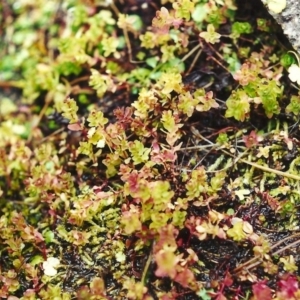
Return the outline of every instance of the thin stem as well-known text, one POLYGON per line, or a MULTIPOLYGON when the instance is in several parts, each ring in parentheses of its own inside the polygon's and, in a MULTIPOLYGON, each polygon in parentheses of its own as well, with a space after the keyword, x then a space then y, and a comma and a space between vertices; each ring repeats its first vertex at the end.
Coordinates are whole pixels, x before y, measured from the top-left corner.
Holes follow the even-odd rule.
POLYGON ((85 76, 77 78, 70 82, 69 84, 72 86, 79 82, 85 81, 90 79, 90 78, 89 74, 88 76, 85 76))
POLYGON ((298 64, 298 66, 300 66, 300 62, 298 54, 294 51, 288 51, 289 54, 289 52, 294 54, 297 60, 298 64))
MULTIPOLYGON (((240 158, 239 160, 244 163, 252 166, 259 169, 263 170, 263 171, 271 173, 288 178, 293 179, 300 181, 300 176, 293 174, 289 174, 291 173, 284 172, 274 169, 264 166, 261 165, 253 162, 251 162, 247 160, 240 158)), ((234 155, 233 155, 227 151, 226 150, 222 150, 222 152, 232 157, 234 157, 234 155)))
POLYGON ((194 67, 194 66, 199 58, 202 52, 202 49, 200 49, 197 53, 192 62, 188 70, 186 75, 189 74, 194 67))
POLYGON ((300 239, 296 241, 295 241, 280 249, 273 253, 272 254, 272 255, 276 255, 279 254, 285 250, 297 245, 298 244, 300 243, 300 239))
POLYGON ((141 282, 144 284, 146 284, 145 280, 146 280, 147 273, 152 260, 152 254, 150 253, 146 262, 142 275, 141 282))
POLYGON ((194 146, 193 146, 182 148, 175 150, 178 151, 193 150, 199 150, 203 149, 210 148, 217 146, 219 146, 219 144, 212 144, 208 145, 194 146))
POLYGON ((230 73, 230 71, 221 63, 215 58, 212 56, 208 57, 208 59, 210 59, 214 61, 225 70, 226 70, 226 72, 230 73))
POLYGON ((181 61, 183 62, 188 58, 203 45, 199 44, 196 46, 182 58, 181 61))
POLYGON ((66 128, 62 127, 60 128, 49 135, 45 137, 42 139, 41 140, 38 144, 40 144, 44 142, 50 138, 64 131, 65 129, 66 128))
MULTIPOLYGON (((285 250, 297 245, 298 244, 300 243, 300 239, 291 243, 280 249, 272 253, 271 251, 283 243, 290 239, 300 236, 300 233, 297 233, 285 238, 276 243, 270 247, 271 256, 274 256, 281 253, 285 250)), ((258 265, 263 262, 260 257, 255 257, 251 259, 240 265, 233 270, 234 273, 238 273, 243 269, 246 267, 247 267, 247 271, 248 270, 258 265)))
POLYGON ((7 88, 11 87, 16 88, 22 89, 24 86, 25 85, 21 82, 15 81, 9 81, 3 82, 5 81, 0 81, 0 87, 7 88))
POLYGON ((273 249, 277 247, 286 241, 295 237, 300 236, 300 233, 295 233, 297 234, 294 234, 291 236, 285 238, 281 240, 273 245, 272 245, 271 249, 273 249))
MULTIPOLYGON (((259 257, 255 257, 251 259, 240 265, 234 269, 233 268, 233 273, 237 273, 236 274, 240 272, 243 269, 250 264, 256 264, 254 263, 260 260, 260 258, 259 257)), ((249 269, 248 267, 247 269, 249 269)))

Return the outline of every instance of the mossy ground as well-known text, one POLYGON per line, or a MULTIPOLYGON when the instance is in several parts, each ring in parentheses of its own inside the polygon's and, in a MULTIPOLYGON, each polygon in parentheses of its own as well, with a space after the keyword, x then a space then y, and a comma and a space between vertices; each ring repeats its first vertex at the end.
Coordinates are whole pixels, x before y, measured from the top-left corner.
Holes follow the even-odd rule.
POLYGON ((1 74, 0 123, 0 297, 11 299, 230 299, 299 299, 299 227, 300 181, 299 158, 300 141, 299 126, 300 97, 296 86, 290 82, 286 69, 296 61, 287 41, 260 1, 117 1, 110 3, 103 1, 40 1, 5 1, 2 10, 1 74), (58 258, 59 266, 53 265, 50 258, 58 258))

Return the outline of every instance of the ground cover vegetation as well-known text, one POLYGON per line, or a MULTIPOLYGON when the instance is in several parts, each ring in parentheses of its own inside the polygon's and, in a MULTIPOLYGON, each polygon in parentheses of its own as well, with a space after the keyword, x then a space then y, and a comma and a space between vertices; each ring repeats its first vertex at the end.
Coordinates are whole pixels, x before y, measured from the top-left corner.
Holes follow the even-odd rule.
POLYGON ((300 107, 298 58, 260 1, 208 0, 155 0, 83 1, 6 0, 1 6, 0 119, 0 297, 4 299, 163 299, 261 299, 300 299, 299 276, 299 260, 300 148, 299 117, 300 107))

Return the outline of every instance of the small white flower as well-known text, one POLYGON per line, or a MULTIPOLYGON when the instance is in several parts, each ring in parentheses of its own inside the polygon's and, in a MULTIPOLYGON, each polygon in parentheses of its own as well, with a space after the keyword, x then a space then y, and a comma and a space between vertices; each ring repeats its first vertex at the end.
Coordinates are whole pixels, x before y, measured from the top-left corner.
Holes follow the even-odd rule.
POLYGON ((93 127, 89 129, 87 134, 88 138, 93 138, 91 137, 95 134, 96 130, 96 127, 93 127))
POLYGON ((97 148, 104 148, 105 146, 105 139, 103 138, 104 139, 100 139, 97 143, 97 148))
POLYGON ((57 272, 56 268, 58 267, 60 263, 59 259, 58 259, 54 257, 48 257, 46 262, 45 260, 43 263, 44 274, 48 276, 54 276, 58 273, 57 272))
POLYGON ((116 254, 116 260, 121 263, 125 262, 126 258, 127 257, 123 254, 125 253, 119 252, 117 253, 116 254))
POLYGON ((267 3, 269 10, 274 13, 281 13, 286 7, 286 0, 268 0, 267 3))
POLYGON ((297 82, 298 85, 300 85, 300 67, 298 65, 294 64, 293 64, 289 67, 288 71, 289 75, 288 75, 291 81, 293 82, 297 82))
POLYGON ((234 191, 235 195, 239 197, 238 198, 241 200, 243 200, 247 197, 246 196, 250 194, 250 190, 248 189, 242 189, 234 191))

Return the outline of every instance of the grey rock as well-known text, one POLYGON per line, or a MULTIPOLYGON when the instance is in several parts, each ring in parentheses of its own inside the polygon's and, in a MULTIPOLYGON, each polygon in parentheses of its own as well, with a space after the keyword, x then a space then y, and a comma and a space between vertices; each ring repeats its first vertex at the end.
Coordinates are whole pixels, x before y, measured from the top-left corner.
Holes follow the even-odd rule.
POLYGON ((291 44, 298 53, 299 55, 300 53, 300 0, 286 0, 286 8, 280 13, 276 14, 269 10, 270 13, 274 18, 281 26, 283 30, 284 33, 289 40, 291 44))

